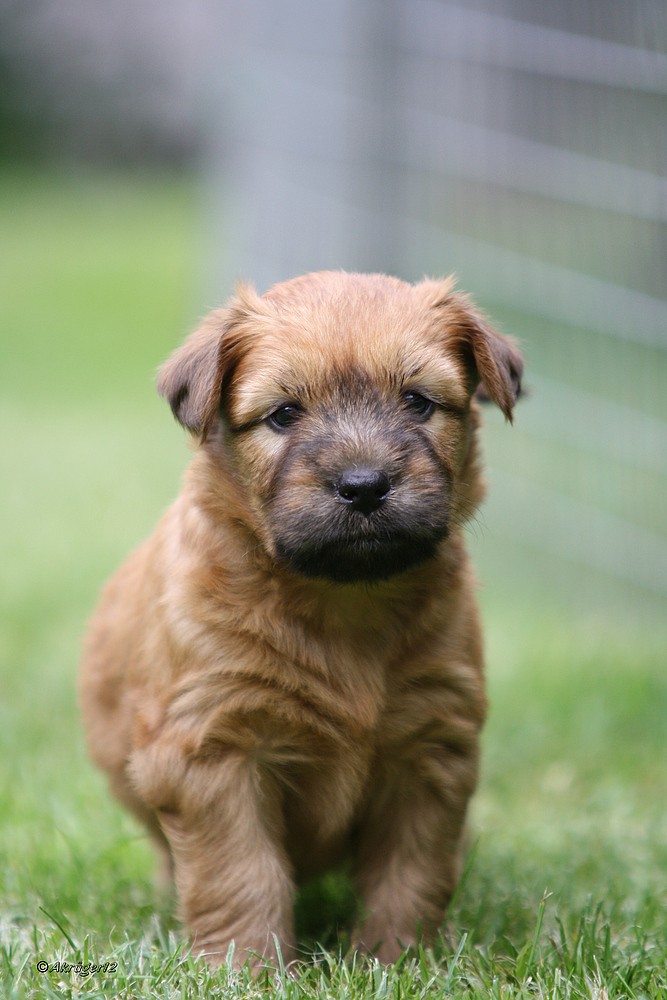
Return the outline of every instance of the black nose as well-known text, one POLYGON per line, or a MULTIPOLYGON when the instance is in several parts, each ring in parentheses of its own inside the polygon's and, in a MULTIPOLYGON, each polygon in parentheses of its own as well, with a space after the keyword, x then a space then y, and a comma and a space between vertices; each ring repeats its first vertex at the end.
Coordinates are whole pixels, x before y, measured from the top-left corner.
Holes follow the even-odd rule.
POLYGON ((338 496, 351 508, 367 515, 378 509, 385 501, 389 493, 391 485, 389 478, 384 471, 364 468, 354 468, 346 470, 342 473, 335 485, 338 496))

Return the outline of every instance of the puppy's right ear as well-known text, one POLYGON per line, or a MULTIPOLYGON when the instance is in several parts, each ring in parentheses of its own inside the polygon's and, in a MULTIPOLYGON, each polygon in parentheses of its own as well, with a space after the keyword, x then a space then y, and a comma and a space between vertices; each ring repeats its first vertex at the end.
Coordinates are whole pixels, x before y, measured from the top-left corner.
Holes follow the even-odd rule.
POLYGON ((225 308, 215 310, 205 317, 199 327, 163 365, 159 371, 157 385, 158 392, 168 400, 175 418, 187 429, 204 442, 220 408, 224 387, 238 361, 249 350, 253 337, 253 319, 257 319, 264 309, 264 304, 252 286, 240 284, 237 288, 237 296, 231 300, 225 308))
POLYGON ((167 399, 175 417, 186 429, 204 439, 220 403, 223 373, 219 361, 220 348, 227 324, 228 310, 220 309, 208 314, 197 330, 188 337, 183 346, 176 350, 160 369, 157 384, 158 393, 167 399))

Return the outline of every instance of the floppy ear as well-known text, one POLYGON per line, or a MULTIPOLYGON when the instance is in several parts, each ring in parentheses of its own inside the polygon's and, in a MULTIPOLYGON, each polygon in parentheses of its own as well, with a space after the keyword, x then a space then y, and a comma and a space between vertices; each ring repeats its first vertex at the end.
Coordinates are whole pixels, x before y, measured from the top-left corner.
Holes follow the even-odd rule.
POLYGON ((512 339, 497 332, 464 294, 452 291, 453 279, 447 279, 442 282, 427 281, 423 284, 431 294, 433 307, 441 314, 448 343, 459 351, 471 376, 471 390, 480 399, 493 401, 503 412, 507 420, 512 421, 513 408, 521 393, 521 379, 523 371, 523 359, 516 345, 512 339))
POLYGON ((513 418, 513 408, 521 394, 521 382, 524 366, 522 357, 514 341, 510 338, 497 332, 477 311, 471 308, 464 299, 464 312, 467 318, 464 328, 467 333, 479 381, 474 396, 483 401, 491 400, 501 409, 507 420, 511 423, 513 418))
POLYGON ((213 312, 206 317, 196 331, 190 335, 182 346, 173 353, 160 369, 157 384, 158 393, 167 399, 175 418, 188 430, 204 439, 219 405, 222 386, 222 374, 219 363, 220 348, 226 325, 227 310, 220 309, 213 312))
POLYGON ((226 308, 214 310, 160 368, 157 384, 158 393, 168 400, 175 418, 188 430, 205 440, 219 410, 226 380, 230 377, 233 369, 250 345, 251 335, 243 323, 261 310, 262 302, 252 286, 239 284, 236 297, 231 299, 226 308))

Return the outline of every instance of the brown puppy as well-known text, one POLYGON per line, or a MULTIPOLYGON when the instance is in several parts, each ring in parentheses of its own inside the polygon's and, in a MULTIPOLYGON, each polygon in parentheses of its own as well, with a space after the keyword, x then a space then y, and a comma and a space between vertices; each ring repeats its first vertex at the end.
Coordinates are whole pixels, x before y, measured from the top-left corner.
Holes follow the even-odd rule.
POLYGON ((109 775, 112 789, 148 826, 173 871, 183 920, 211 963, 223 960, 232 939, 240 962, 253 952, 274 957, 276 939, 286 960, 294 955, 293 896, 298 883, 348 857, 361 900, 355 942, 390 962, 422 932, 426 938, 438 928, 456 882, 462 825, 477 778, 478 736, 485 713, 480 627, 461 528, 484 496, 477 455, 478 386, 511 418, 523 363, 513 343, 494 332, 448 280, 410 285, 391 277, 324 272, 279 284, 262 296, 244 287, 226 309, 214 312, 164 366, 158 384, 177 417, 201 442, 179 497, 151 536, 107 585, 87 638, 80 692, 91 756, 109 775))

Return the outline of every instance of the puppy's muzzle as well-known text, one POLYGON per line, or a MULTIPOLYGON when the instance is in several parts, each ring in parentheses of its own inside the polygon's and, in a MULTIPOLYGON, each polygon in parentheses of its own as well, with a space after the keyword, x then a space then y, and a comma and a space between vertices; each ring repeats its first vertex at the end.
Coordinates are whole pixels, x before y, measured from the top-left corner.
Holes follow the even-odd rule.
POLYGON ((391 490, 391 484, 388 474, 382 470, 366 468, 349 468, 342 473, 334 485, 337 498, 350 509, 368 516, 380 508, 385 502, 391 490))

